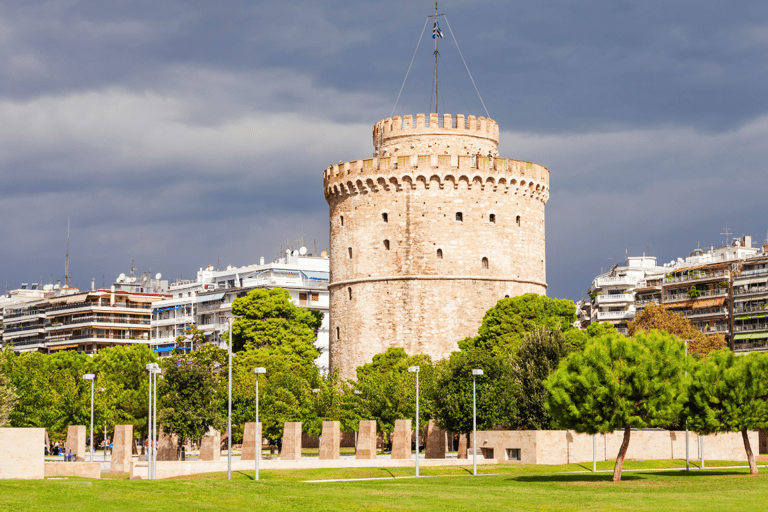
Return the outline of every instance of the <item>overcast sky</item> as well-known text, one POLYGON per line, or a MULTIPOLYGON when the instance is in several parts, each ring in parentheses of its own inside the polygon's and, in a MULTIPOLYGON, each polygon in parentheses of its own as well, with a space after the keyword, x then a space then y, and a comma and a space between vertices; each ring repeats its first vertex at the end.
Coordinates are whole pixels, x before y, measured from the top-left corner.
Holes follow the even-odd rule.
MULTIPOLYGON (((71 221, 70 272, 74 286, 109 283, 131 266, 170 278, 193 278, 199 266, 242 265, 275 258, 287 244, 321 250, 328 246, 328 209, 322 192, 322 171, 329 163, 371 156, 371 125, 391 114, 432 1, 204 1, 4 0, 0 5, 0 256, 2 286, 63 279, 68 217, 71 221)), ((766 209, 768 153, 768 4, 764 1, 463 1, 441 1, 442 22, 440 112, 483 115, 485 111, 452 41, 451 26, 488 111, 502 128, 500 155, 540 163, 551 170, 551 194, 546 211, 549 296, 578 299, 602 267, 648 250, 662 262, 686 255, 697 246, 722 245, 726 225, 735 235, 755 234, 761 243, 768 232, 766 209)), ((394 114, 430 112, 433 42, 428 25, 394 114)))

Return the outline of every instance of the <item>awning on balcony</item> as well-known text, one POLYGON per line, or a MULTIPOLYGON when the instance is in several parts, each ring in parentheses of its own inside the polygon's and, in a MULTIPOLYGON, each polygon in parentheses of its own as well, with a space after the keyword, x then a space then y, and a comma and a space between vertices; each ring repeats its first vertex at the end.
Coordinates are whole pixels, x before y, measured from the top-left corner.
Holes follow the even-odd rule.
POLYGON ((761 339, 768 338, 768 332, 761 332, 757 333, 751 333, 737 334, 733 337, 735 341, 743 340, 756 339, 761 339))
POLYGON ((683 301, 665 304, 661 304, 665 309, 680 308, 684 308, 699 309, 720 306, 724 305, 726 297, 716 297, 714 298, 710 298, 690 300, 683 301))
POLYGON ((325 281, 328 281, 329 277, 329 272, 317 271, 301 271, 307 278, 325 281))
POLYGON ((225 294, 224 292, 220 292, 222 293, 218 293, 210 295, 199 296, 197 297, 197 301, 198 303, 203 302, 207 302, 217 300, 219 300, 223 298, 225 294))
POLYGON ((160 346, 155 348, 155 351, 159 353, 163 353, 170 352, 174 349, 174 346, 172 345, 168 346, 160 346))

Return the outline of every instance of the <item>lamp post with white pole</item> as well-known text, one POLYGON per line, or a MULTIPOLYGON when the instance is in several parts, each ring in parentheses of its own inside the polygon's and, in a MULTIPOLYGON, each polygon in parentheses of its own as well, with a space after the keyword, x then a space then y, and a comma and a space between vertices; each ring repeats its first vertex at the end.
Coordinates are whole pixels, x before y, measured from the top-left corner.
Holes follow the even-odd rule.
POLYGON ((148 372, 149 379, 148 394, 148 411, 147 434, 147 440, 146 459, 148 463, 148 479, 152 479, 152 465, 151 460, 152 440, 152 421, 153 413, 152 398, 153 394, 152 390, 153 374, 154 363, 148 363, 145 367, 148 372))
POLYGON ((408 372, 416 374, 416 439, 416 452, 415 473, 418 478, 419 474, 419 378, 420 366, 412 366, 408 368, 408 372))
POLYGON ((259 481, 259 461, 261 454, 261 438, 259 426, 259 374, 266 374, 266 368, 262 367, 257 367, 253 370, 256 375, 256 396, 255 419, 256 422, 255 427, 256 440, 255 445, 255 481, 259 481))
POLYGON ((86 374, 81 377, 85 380, 91 380, 91 397, 90 420, 90 462, 93 462, 94 455, 93 450, 93 429, 94 407, 94 384, 95 374, 86 374))
POLYGON ((482 376, 484 373, 482 369, 472 369, 473 383, 473 435, 472 439, 473 455, 473 475, 477 475, 476 468, 476 453, 477 447, 476 410, 476 376, 482 376))
POLYGON ((231 427, 232 405, 232 354, 233 332, 233 317, 230 315, 229 322, 228 358, 228 411, 227 428, 228 450, 228 480, 231 480, 231 454, 232 450, 231 445, 232 430, 231 427))

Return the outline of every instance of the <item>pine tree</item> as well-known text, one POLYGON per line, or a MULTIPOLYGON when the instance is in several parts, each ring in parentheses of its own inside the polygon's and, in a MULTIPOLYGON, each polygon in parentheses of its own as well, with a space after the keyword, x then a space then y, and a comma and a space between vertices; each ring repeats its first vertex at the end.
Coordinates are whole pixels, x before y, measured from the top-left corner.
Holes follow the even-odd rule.
POLYGON ((624 438, 616 460, 613 481, 619 481, 630 439, 631 429, 666 425, 676 422, 685 404, 684 344, 675 337, 663 332, 652 331, 648 333, 639 333, 634 339, 614 334, 608 334, 590 341, 584 350, 571 353, 545 382, 545 387, 551 392, 546 408, 559 426, 588 434, 609 433, 617 429, 624 429, 624 438))
POLYGON ((750 474, 759 474, 748 436, 748 430, 768 427, 768 354, 752 354, 745 356, 737 356, 728 349, 711 352, 706 359, 697 363, 693 368, 688 400, 686 407, 689 424, 693 430, 700 434, 708 434, 718 432, 741 432, 750 468, 750 474))

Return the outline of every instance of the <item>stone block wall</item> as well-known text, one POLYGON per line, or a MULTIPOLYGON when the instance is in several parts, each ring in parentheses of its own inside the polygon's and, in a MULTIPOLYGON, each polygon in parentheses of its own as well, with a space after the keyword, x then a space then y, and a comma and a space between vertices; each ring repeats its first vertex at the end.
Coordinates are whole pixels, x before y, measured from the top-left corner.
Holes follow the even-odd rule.
POLYGON ((338 460, 340 457, 340 442, 341 438, 340 425, 340 421, 324 421, 322 427, 322 433, 319 454, 319 460, 338 460))
POLYGON ((115 473, 128 473, 130 470, 130 465, 132 461, 132 451, 134 446, 133 435, 133 425, 116 425, 114 431, 113 446, 110 463, 110 472, 115 473))
POLYGON ((302 440, 302 422, 285 422, 282 444, 282 449, 280 455, 280 460, 301 460, 302 440))
POLYGON ((377 459, 377 439, 376 420, 364 420, 359 423, 358 442, 356 449, 356 459, 377 459))
POLYGON ((66 450, 66 454, 76 454, 76 462, 84 462, 88 453, 86 449, 86 427, 82 425, 69 425, 67 431, 66 450))
POLYGON ((241 454, 241 460, 254 460, 257 455, 261 460, 262 456, 261 450, 262 444, 262 423, 246 422, 244 428, 243 444, 241 454))
POLYGON ((45 428, 0 428, 0 479, 43 479, 45 475, 44 451, 45 445, 45 428))
POLYGON ((218 431, 211 431, 202 438, 199 459, 201 461, 219 461, 221 458, 221 433, 218 431))

